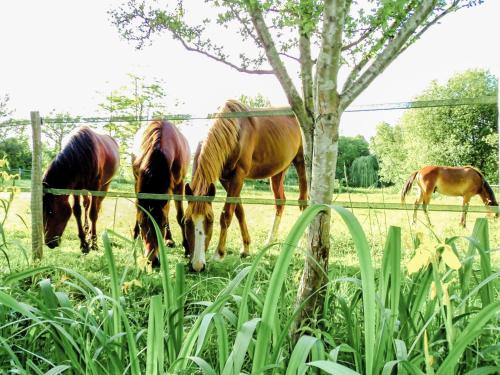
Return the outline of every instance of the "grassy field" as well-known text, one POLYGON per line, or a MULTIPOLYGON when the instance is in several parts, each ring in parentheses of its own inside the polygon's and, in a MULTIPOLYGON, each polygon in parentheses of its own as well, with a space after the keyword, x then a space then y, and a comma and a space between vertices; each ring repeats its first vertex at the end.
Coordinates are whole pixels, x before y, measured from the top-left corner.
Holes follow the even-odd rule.
MULTIPOLYGON (((476 219, 485 217, 485 213, 469 213, 466 230, 459 227, 460 213, 431 212, 432 230, 440 242, 456 237, 451 243, 462 264, 461 271, 448 270, 436 257, 432 266, 411 277, 406 266, 414 256, 417 232, 424 243, 434 241, 434 249, 440 246, 424 223, 424 213, 419 211, 419 224, 410 226, 412 211, 352 209, 368 241, 368 256, 373 263, 377 293, 373 308, 387 290, 381 287, 385 269, 391 260, 383 257, 391 250, 384 246, 389 235, 392 244, 397 244, 391 226, 401 227, 400 265, 391 265, 398 272, 402 299, 397 307, 388 296, 385 312, 395 308, 400 312, 388 331, 381 328, 384 313, 377 312, 376 337, 385 349, 370 350, 369 327, 361 299, 367 300, 370 295, 360 281, 366 274, 356 241, 343 219, 333 213, 330 261, 330 283, 325 313, 302 331, 307 339, 300 339, 296 346, 286 334, 286 324, 294 312, 294 301, 304 261, 303 242, 299 242, 289 266, 276 271, 286 245, 277 244, 258 259, 274 217, 274 206, 246 205, 245 210, 252 241, 252 256, 242 260, 238 255, 242 241, 235 218, 228 234, 227 256, 222 263, 210 261, 220 229, 215 225, 206 272, 199 274, 185 273, 175 265, 185 263, 179 229, 175 221, 175 210, 171 208, 170 219, 174 238, 179 245, 167 253, 172 288, 159 271, 150 272, 141 268, 141 244, 130 241, 135 215, 134 202, 124 199, 105 198, 98 224, 99 238, 106 228, 114 231, 108 233, 112 247, 112 260, 100 240, 100 250, 84 256, 80 253, 75 221, 72 217, 64 235, 61 247, 53 250, 44 247, 44 259, 38 264, 32 264, 30 253, 29 193, 16 193, 3 226, 6 244, 0 253, 0 279, 4 279, 0 297, 0 321, 0 373, 16 367, 16 359, 27 374, 56 368, 77 373, 100 373, 108 365, 110 373, 141 373, 168 370, 175 373, 235 373, 256 371, 254 360, 258 354, 257 319, 266 319, 266 296, 272 273, 282 271, 283 283, 276 312, 270 319, 275 323, 266 364, 280 373, 297 365, 296 374, 316 367, 327 373, 349 373, 347 368, 363 373, 390 373, 406 371, 410 373, 463 373, 485 366, 484 373, 495 373, 499 362, 497 321, 490 319, 498 309, 497 301, 500 236, 500 220, 488 220, 491 273, 487 275, 478 255, 472 256, 467 236, 471 235, 476 219), (95 351, 72 358, 65 347, 69 338, 56 329, 55 349, 46 350, 33 340, 22 338, 16 329, 36 336, 39 341, 54 339, 50 329, 37 330, 20 305, 9 305, 8 295, 30 306, 46 319, 62 306, 63 294, 76 312, 85 309, 86 323, 90 315, 100 331, 110 333, 105 344, 77 334, 83 346, 95 351), (112 318, 100 311, 97 291, 121 300, 121 314, 115 304, 105 305, 114 312, 112 318), (204 311, 217 304, 242 273, 249 272, 253 278, 246 295, 243 286, 232 288, 216 310, 204 311), (182 318, 167 304, 169 291, 181 297, 182 318), (404 320, 412 318, 419 323, 412 331, 402 327, 404 320), (437 301, 428 297, 432 279, 438 295, 437 301), (138 363, 132 360, 130 340, 135 341, 138 363), (122 342, 129 351, 119 350, 112 343, 122 342), (177 328, 169 330, 169 311, 177 328), (165 325, 164 334, 149 330, 165 325), (484 285, 492 286, 487 297, 483 295, 484 285), (452 354, 456 356, 454 366, 447 364, 452 354), (479 332, 469 333, 471 321, 479 332), (154 346, 165 348, 163 354, 153 350, 154 346), (190 361, 181 356, 189 348, 190 361), (181 330, 175 341, 172 330, 181 330), (404 315, 413 311, 419 316, 411 317, 404 315), (48 299, 53 304, 46 312, 48 299), (374 364, 368 372, 370 357, 374 364), (115 350, 120 361, 113 359, 115 350), (119 323, 113 319, 121 315, 119 323), (176 280, 184 280, 180 286, 176 280)), ((399 194, 390 190, 374 189, 335 195, 334 200, 351 202, 399 202, 399 194)), ((299 207, 286 207, 279 234, 279 240, 283 242, 300 216, 299 207)), ((246 187, 242 197, 273 198, 269 191, 246 187)), ((460 204, 460 199, 435 196, 433 204, 460 204)), ((132 186, 115 184, 113 190, 130 190, 132 186)), ((298 194, 292 187, 286 197, 295 200, 298 194)), ((213 206, 217 217, 220 213, 222 205, 218 203, 213 206)), ((478 198, 474 198, 470 205, 482 205, 478 198)))

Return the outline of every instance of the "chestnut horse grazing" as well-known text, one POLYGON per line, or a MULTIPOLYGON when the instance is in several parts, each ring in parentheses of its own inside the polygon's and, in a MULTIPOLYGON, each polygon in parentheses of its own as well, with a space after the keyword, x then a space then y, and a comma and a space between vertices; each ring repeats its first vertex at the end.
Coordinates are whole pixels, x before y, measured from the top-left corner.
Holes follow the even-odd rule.
MULTIPOLYGON (((50 164, 43 178, 44 187, 66 189, 107 191, 112 178, 119 166, 119 153, 118 146, 115 140, 107 135, 97 133, 88 127, 84 126, 74 131, 70 136, 62 150, 50 164)), ((83 200, 85 209, 85 222, 82 227, 80 199, 80 195, 74 195, 73 209, 71 209, 68 195, 57 195, 45 193, 43 199, 43 220, 46 245, 52 248, 59 246, 62 235, 72 212, 76 219, 82 252, 87 253, 90 248, 97 249, 96 223, 103 197, 94 196, 90 197, 84 196, 83 200), (89 228, 87 218, 91 220, 90 247, 87 239, 89 228)))
MULTIPOLYGON (((479 194, 481 198, 486 206, 498 206, 495 196, 492 189, 479 170, 471 166, 459 167, 433 166, 427 166, 413 173, 406 182, 401 193, 401 202, 404 203, 405 197, 410 190, 415 179, 416 179, 419 189, 418 197, 415 202, 413 221, 416 224, 417 210, 420 204, 423 203, 423 208, 429 224, 432 225, 426 208, 429 203, 433 192, 437 191, 442 194, 450 196, 463 196, 463 210, 461 224, 465 228, 467 210, 472 196, 479 194)), ((499 217, 498 211, 495 216, 499 217)))
MULTIPOLYGON (((298 173, 300 190, 299 199, 305 201, 307 197, 307 186, 300 128, 294 116, 276 116, 225 118, 221 116, 215 119, 206 138, 195 156, 191 186, 186 183, 186 195, 214 197, 215 193, 214 183, 219 180, 227 192, 227 197, 239 197, 245 179, 256 179, 271 178, 272 188, 276 199, 285 199, 283 182, 287 168, 293 163, 298 173)), ((205 268, 205 254, 211 239, 214 217, 210 201, 190 201, 186 210, 184 221, 190 256, 190 265, 193 270, 199 272, 205 268)), ((243 243, 240 255, 245 256, 249 254, 250 237, 248 231, 242 204, 234 204, 226 203, 220 217, 221 232, 214 259, 223 259, 225 252, 227 231, 234 212, 239 222, 243 243)), ((220 112, 225 113, 250 111, 245 105, 235 100, 228 100, 220 112)), ((274 241, 284 207, 283 205, 276 205, 276 214, 268 242, 274 241)))
MULTIPOLYGON (((135 192, 140 193, 174 194, 183 195, 184 189, 184 180, 189 166, 190 152, 187 140, 174 125, 166 121, 153 121, 143 132, 139 132, 135 140, 139 150, 134 150, 133 159, 133 170, 135 178, 135 192)), ((134 231, 134 239, 140 234, 145 244, 145 256, 149 257, 155 267, 159 265, 157 239, 153 224, 143 209, 149 213, 158 225, 162 234, 166 241, 166 245, 170 247, 175 246, 168 221, 169 200, 155 200, 138 198, 137 203, 136 225, 134 231)), ((183 224, 182 226, 183 210, 182 201, 175 201, 177 220, 181 227, 183 239, 183 245, 187 254, 187 244, 183 224)))

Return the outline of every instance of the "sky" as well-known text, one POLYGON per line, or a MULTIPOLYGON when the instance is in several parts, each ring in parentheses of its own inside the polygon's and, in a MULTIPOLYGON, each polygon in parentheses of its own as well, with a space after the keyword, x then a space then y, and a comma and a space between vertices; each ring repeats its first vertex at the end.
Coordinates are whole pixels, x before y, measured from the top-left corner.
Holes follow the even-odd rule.
MULTIPOLYGON (((15 118, 29 118, 29 111, 36 110, 46 116, 51 110, 85 116, 95 115, 104 94, 127 83, 127 73, 165 80, 169 105, 177 101, 182 103, 171 112, 199 114, 213 113, 226 99, 261 94, 269 99, 274 106, 287 105, 286 98, 275 76, 245 75, 196 53, 189 52, 167 35, 155 39, 153 45, 139 51, 132 45, 120 38, 116 29, 111 23, 107 11, 122 2, 118 0, 1 0, 0 5, 0 97, 8 93, 15 118)), ((409 48, 372 83, 352 105, 358 105, 407 101, 415 97, 435 79, 444 84, 452 75, 474 68, 487 69, 500 76, 500 51, 498 47, 500 0, 487 0, 484 5, 463 10, 445 17, 441 23, 432 27, 422 38, 409 48)), ((351 136, 361 134, 368 139, 375 134, 375 126, 383 120, 395 125, 403 110, 343 114, 340 134, 351 136)), ((199 120, 186 127, 192 146, 204 135, 210 120, 199 120)), ((236 36, 226 43, 238 43, 236 36)))

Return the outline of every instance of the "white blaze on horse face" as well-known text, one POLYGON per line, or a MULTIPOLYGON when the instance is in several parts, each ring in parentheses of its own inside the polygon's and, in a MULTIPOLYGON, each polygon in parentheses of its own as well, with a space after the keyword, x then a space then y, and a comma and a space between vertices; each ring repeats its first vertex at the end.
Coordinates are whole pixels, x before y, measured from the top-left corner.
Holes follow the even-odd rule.
POLYGON ((204 216, 197 216, 193 218, 194 229, 195 235, 195 240, 194 251, 192 261, 192 268, 197 272, 201 271, 206 263, 205 256, 205 245, 206 235, 204 229, 204 216))

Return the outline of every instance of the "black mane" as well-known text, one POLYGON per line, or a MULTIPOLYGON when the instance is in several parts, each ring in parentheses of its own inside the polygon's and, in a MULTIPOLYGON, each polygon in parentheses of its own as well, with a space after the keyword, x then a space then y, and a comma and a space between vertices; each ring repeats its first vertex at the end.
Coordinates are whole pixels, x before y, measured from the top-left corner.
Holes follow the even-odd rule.
POLYGON ((88 126, 83 126, 73 133, 62 150, 50 164, 43 178, 44 185, 54 188, 88 188, 93 182, 97 183, 98 176, 97 157, 95 153, 96 147, 95 143, 96 141, 94 133, 88 126))

